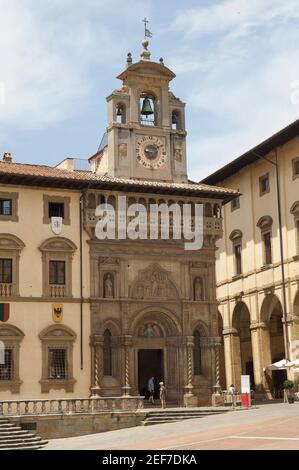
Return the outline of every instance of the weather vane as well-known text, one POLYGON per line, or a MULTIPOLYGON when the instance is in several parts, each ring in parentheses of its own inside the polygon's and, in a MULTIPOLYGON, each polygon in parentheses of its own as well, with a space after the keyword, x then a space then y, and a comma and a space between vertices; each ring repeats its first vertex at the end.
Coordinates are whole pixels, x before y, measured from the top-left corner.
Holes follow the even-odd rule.
POLYGON ((150 38, 152 37, 152 33, 151 32, 147 27, 147 23, 149 23, 149 21, 146 17, 141 21, 144 22, 144 38, 146 39, 147 37, 150 38))

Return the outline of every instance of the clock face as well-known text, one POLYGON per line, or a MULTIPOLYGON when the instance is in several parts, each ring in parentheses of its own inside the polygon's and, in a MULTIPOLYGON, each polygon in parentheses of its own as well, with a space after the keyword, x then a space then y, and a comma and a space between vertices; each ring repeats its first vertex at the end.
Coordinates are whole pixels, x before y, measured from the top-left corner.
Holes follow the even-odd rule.
POLYGON ((164 142, 161 138, 154 136, 143 136, 138 138, 136 151, 137 155, 137 160, 138 164, 147 168, 155 169, 164 168, 166 164, 167 156, 165 147, 164 142))
POLYGON ((156 145, 152 144, 149 144, 144 147, 144 153, 147 159, 152 160, 156 159, 156 158, 158 154, 158 149, 156 145))

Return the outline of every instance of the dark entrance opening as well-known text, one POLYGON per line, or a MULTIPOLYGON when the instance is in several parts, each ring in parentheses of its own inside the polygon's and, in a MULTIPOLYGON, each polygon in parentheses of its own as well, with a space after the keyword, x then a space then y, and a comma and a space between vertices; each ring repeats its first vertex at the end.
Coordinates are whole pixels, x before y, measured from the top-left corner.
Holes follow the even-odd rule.
POLYGON ((287 375, 286 370, 276 370, 272 371, 273 394, 273 398, 279 398, 279 399, 283 398, 283 384, 286 379, 287 381, 287 375))
POLYGON ((154 397, 155 399, 159 398, 159 382, 164 381, 163 360, 163 349, 142 349, 138 351, 138 386, 140 395, 148 399, 149 395, 148 390, 148 380, 152 377, 154 377, 155 391, 154 397))

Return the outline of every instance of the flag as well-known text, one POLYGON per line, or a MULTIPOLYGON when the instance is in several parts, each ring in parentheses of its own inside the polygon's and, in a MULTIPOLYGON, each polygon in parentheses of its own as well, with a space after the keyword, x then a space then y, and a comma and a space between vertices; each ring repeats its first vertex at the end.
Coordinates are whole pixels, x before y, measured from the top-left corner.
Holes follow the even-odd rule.
POLYGON ((0 303, 0 321, 4 322, 8 321, 9 317, 10 309, 10 304, 8 303, 0 303))
POLYGON ((146 27, 145 32, 145 37, 147 37, 151 38, 152 36, 152 34, 146 27))

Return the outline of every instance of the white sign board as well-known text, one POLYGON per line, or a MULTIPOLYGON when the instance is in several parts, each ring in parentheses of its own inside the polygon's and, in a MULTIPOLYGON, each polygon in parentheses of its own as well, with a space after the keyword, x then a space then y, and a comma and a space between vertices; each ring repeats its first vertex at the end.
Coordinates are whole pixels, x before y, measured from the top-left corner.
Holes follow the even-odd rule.
POLYGON ((250 376, 248 375, 241 375, 241 392, 242 394, 246 393, 250 394, 250 376))

